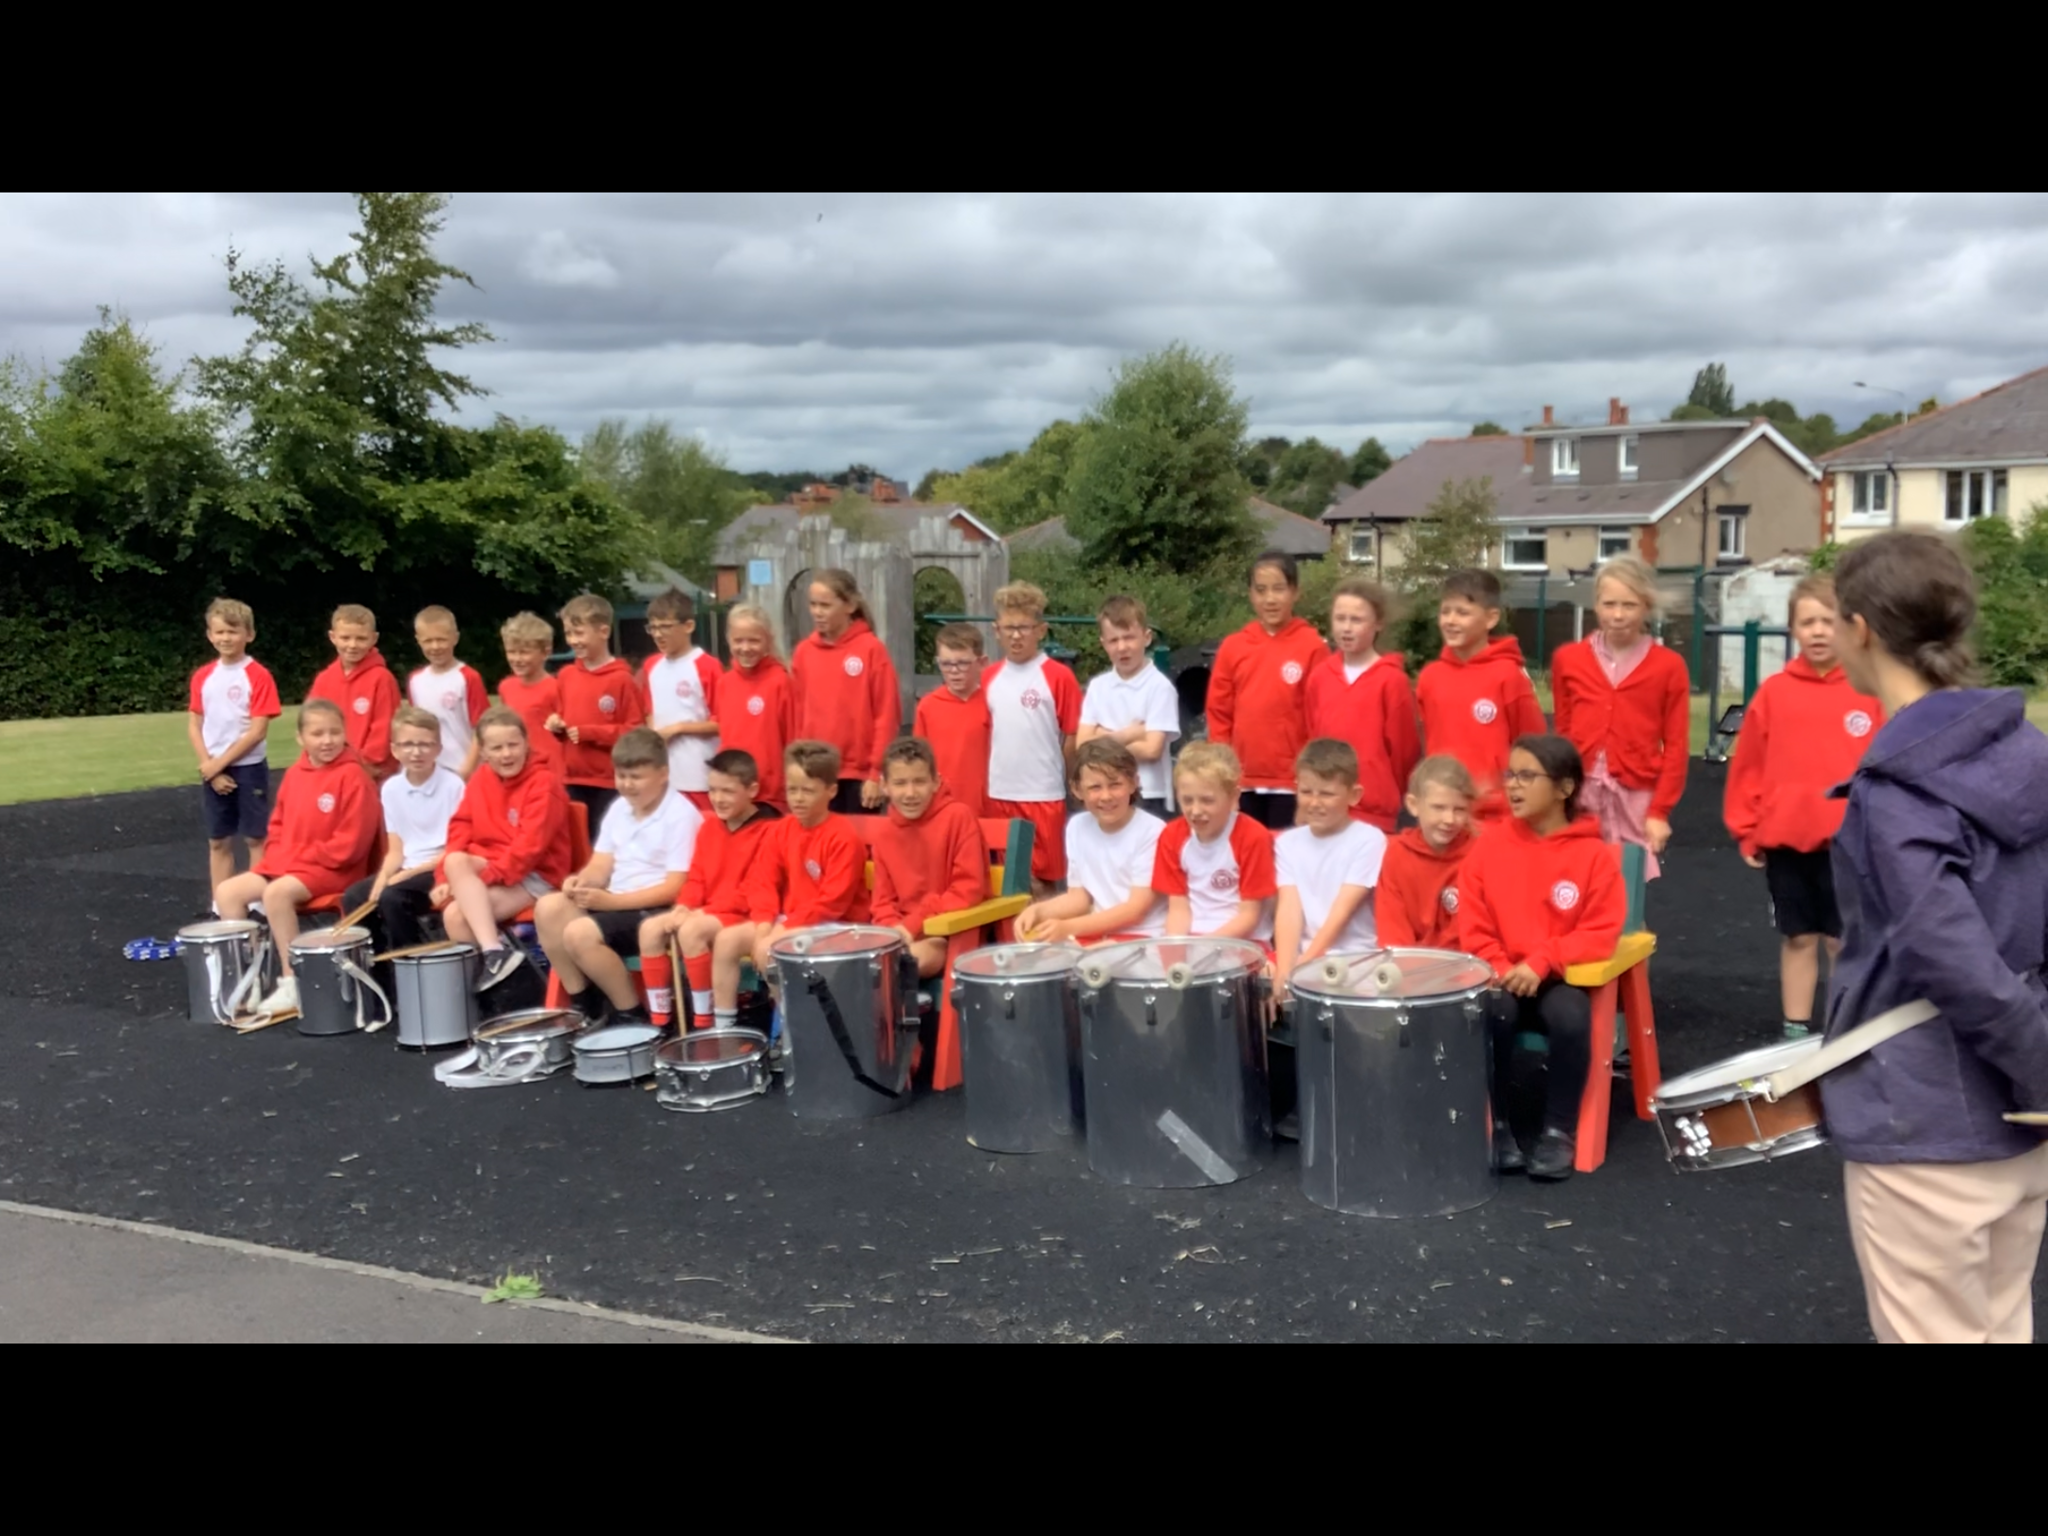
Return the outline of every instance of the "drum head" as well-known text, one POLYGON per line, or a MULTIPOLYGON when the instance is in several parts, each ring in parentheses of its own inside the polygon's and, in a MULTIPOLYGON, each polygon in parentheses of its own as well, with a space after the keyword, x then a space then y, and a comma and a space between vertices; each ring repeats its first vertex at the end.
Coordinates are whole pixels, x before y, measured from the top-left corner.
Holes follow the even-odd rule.
POLYGON ((1137 940, 1088 951, 1076 967, 1085 984, 1096 987, 1119 983, 1183 986, 1262 970, 1266 962, 1264 951, 1258 944, 1243 940, 1201 937, 1182 937, 1137 940))
POLYGON ((771 945, 771 956, 776 959, 850 958, 877 955, 903 946, 902 936, 892 929, 860 925, 824 925, 788 934, 771 945))
POLYGON ((979 948, 958 958, 954 964, 954 976, 979 979, 1006 980, 1070 974, 1085 952, 1080 945, 1068 943, 1016 943, 979 948))
POLYGON ((660 1038, 663 1031, 651 1025, 615 1025, 584 1033, 574 1042, 574 1049, 579 1053, 600 1053, 621 1050, 629 1050, 660 1038))
POLYGON ((574 1010, 541 1008, 525 1010, 498 1016, 486 1021, 478 1027, 475 1038, 479 1040, 508 1041, 545 1039, 568 1033, 578 1033, 584 1027, 581 1014, 574 1010))
POLYGON ((756 1031, 728 1027, 691 1033, 662 1045, 657 1052, 657 1061, 679 1069, 716 1065, 760 1055, 767 1050, 767 1038, 756 1031))
POLYGON ((477 946, 467 942, 452 941, 405 955, 397 956, 391 962, 394 966, 469 957, 478 953, 477 946))
POLYGON ((1668 1104, 1693 1096, 1740 1089, 1742 1084, 1758 1081, 1774 1073, 1796 1065, 1821 1049, 1824 1042, 1818 1035, 1801 1040, 1785 1042, 1725 1058, 1689 1073, 1663 1080, 1655 1096, 1655 1103, 1668 1104))
POLYGON ((301 934, 289 947, 293 953, 318 951, 356 947, 369 944, 370 936, 367 930, 359 927, 315 930, 301 934))
POLYGON ((1289 980, 1290 991, 1317 997, 1368 1000, 1426 1000, 1468 994, 1494 984, 1492 967, 1476 957, 1451 951, 1410 948, 1398 948, 1329 955, 1296 968, 1289 980))
POLYGON ((257 933, 262 925, 252 920, 217 920, 188 925, 178 930, 177 937, 181 942, 195 942, 224 939, 232 939, 257 933))

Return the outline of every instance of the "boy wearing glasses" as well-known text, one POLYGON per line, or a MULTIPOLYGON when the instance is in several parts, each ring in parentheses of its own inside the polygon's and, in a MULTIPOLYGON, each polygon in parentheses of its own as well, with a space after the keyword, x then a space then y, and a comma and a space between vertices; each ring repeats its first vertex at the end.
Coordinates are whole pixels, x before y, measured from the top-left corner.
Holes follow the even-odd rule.
POLYGON ((670 784, 707 817, 713 813, 709 795, 708 764, 721 748, 716 713, 718 687, 723 674, 718 661, 694 644, 694 605, 689 596, 673 587, 649 601, 645 628, 659 650, 645 662, 642 681, 649 708, 649 724, 667 745, 670 784))
POLYGON ((937 762, 938 776, 955 798, 978 817, 986 815, 991 731, 990 711, 981 682, 986 663, 983 639, 978 625, 954 622, 939 629, 935 642, 942 685, 919 701, 914 715, 913 734, 929 742, 937 762))
POLYGON ((384 780, 379 790, 386 841, 385 858, 376 876, 352 885, 342 898, 348 911, 375 899, 383 949, 408 948, 423 941, 422 920, 431 909, 430 893, 437 882, 435 868, 445 850, 448 826, 465 793, 465 780, 438 761, 443 738, 439 719, 433 713, 408 703, 396 708, 391 725, 391 746, 401 771, 384 780))
POLYGON ((995 593, 996 630, 1005 660, 989 667, 982 678, 991 722, 988 792, 989 815, 1030 821, 1035 827, 1031 870, 1034 892, 1041 900, 1056 893, 1066 874, 1064 829, 1068 771, 1072 762, 1083 694, 1071 670, 1043 654, 1045 594, 1033 584, 1013 582, 995 593))

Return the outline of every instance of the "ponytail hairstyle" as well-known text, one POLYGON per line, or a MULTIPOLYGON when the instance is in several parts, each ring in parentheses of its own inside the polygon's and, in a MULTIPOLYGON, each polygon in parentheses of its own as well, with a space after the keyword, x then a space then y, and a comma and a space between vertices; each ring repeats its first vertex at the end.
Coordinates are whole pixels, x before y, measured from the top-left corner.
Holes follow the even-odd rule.
POLYGON ((822 568, 810 572, 809 583, 825 585, 836 596, 851 606, 853 618, 864 620, 873 626, 874 620, 853 574, 843 568, 822 568))
POLYGON ((1850 546, 1839 558, 1834 572, 1838 615, 1842 623, 1861 617, 1876 644, 1935 688, 1965 687, 1976 679, 1975 659, 1968 638, 1977 613, 1976 583, 1952 540, 1924 530, 1886 530, 1850 546))
POLYGON ((1568 822, 1578 819, 1580 797, 1585 781, 1583 761, 1578 750, 1568 738, 1554 734, 1530 734, 1516 738, 1511 750, 1524 752, 1536 759, 1544 773, 1559 787, 1568 781, 1572 787, 1565 795, 1565 813, 1568 822))
POLYGON ((781 661, 776 644, 774 627, 766 610, 758 605, 742 603, 730 608, 726 616, 726 629, 728 634, 735 623, 750 623, 759 627, 766 637, 765 658, 781 661))

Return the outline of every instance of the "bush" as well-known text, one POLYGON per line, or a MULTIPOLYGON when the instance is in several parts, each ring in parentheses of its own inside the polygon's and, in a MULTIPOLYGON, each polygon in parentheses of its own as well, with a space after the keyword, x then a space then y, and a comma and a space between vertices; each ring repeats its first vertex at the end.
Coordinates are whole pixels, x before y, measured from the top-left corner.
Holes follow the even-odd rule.
MULTIPOLYGON (((1184 574, 1159 568, 1089 565, 1080 554, 1068 551, 1027 550, 1013 554, 1011 564, 1013 579, 1038 584, 1047 593, 1049 615, 1091 616, 1109 595, 1130 594, 1144 602, 1153 631, 1177 649, 1219 638, 1250 620, 1245 593, 1248 582, 1244 564, 1234 558, 1218 559, 1199 571, 1184 574)), ((1109 666, 1096 633, 1088 627, 1062 625, 1049 638, 1080 653, 1075 669, 1084 677, 1109 666)))
POLYGON ((2005 518, 1987 518, 1971 523, 1961 535, 1961 544, 1979 582, 1979 616, 1973 639, 1984 680, 1992 686, 2034 689, 2048 676, 2048 506, 2032 508, 2018 530, 2005 518))

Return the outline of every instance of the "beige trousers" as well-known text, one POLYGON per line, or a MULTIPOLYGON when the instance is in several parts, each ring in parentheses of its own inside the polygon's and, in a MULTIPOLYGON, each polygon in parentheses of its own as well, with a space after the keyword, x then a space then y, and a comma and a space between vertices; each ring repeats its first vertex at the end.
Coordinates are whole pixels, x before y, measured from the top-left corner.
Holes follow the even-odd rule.
POLYGON ((2033 1337, 2032 1286, 2048 1214, 2048 1142, 2039 1149, 2012 1159, 1970 1164, 1845 1164, 1845 1198, 1852 1240, 1864 1281, 1871 1326, 1879 1343, 2030 1343, 2033 1337))

